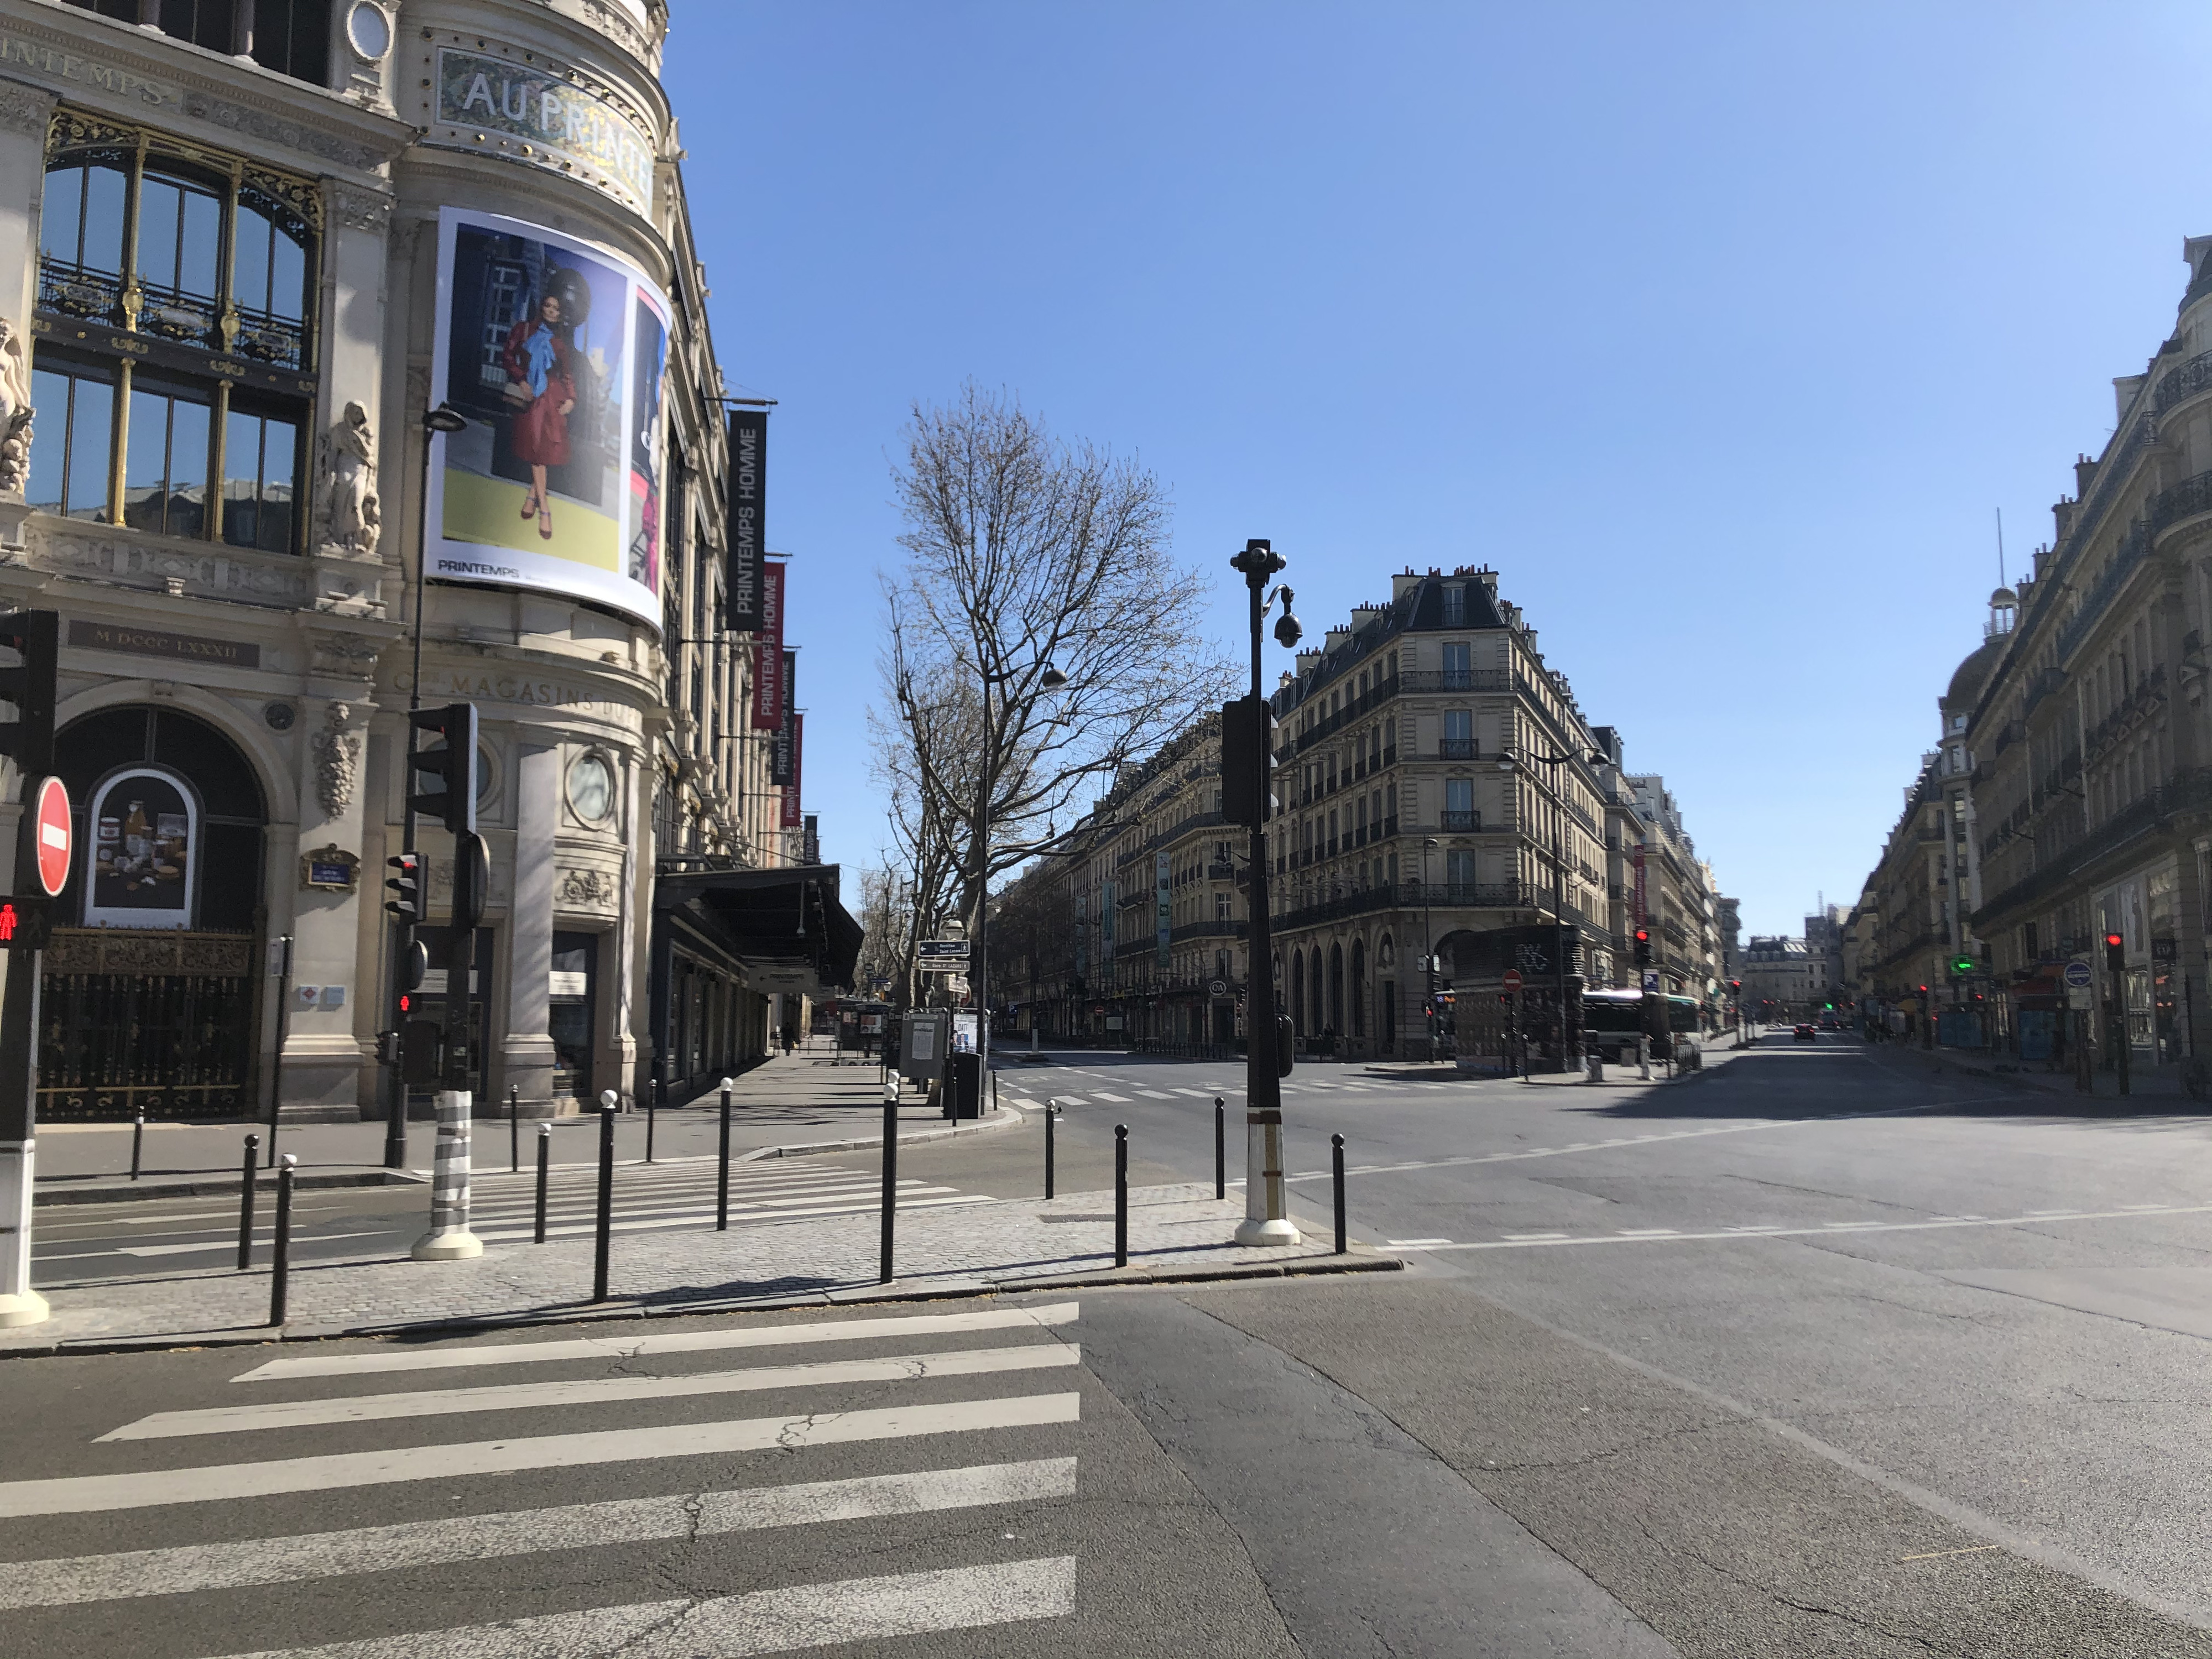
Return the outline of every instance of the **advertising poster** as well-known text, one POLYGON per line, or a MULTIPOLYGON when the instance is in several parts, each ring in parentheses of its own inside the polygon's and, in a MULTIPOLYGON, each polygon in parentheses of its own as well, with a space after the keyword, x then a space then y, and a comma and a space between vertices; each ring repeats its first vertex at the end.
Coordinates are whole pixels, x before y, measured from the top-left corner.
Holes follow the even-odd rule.
POLYGON ((787 696, 781 677, 783 660, 783 616, 787 566, 771 562, 763 570, 761 643, 754 648, 756 674, 751 725, 755 730, 775 732, 782 727, 787 696))
POLYGON ((592 246, 527 222, 448 207, 441 210, 434 393, 467 418, 465 430, 434 437, 428 576, 535 590, 596 601, 658 627, 661 619, 662 415, 669 325, 668 302, 635 266, 592 246))
POLYGON ((790 757, 790 777, 783 790, 781 826, 786 829, 799 827, 802 822, 801 805, 801 757, 803 747, 803 714, 793 713, 791 726, 790 757))
POLYGON ((93 793, 87 817, 94 839, 89 881, 86 884, 83 921, 85 926, 137 928, 187 928, 191 926, 197 844, 198 799, 179 778, 164 770, 141 769, 123 772, 102 782, 93 793))
POLYGON ((763 631, 765 447, 767 410, 741 409, 732 411, 727 425, 730 452, 727 511, 730 547, 726 588, 726 628, 734 632, 754 633, 763 631))

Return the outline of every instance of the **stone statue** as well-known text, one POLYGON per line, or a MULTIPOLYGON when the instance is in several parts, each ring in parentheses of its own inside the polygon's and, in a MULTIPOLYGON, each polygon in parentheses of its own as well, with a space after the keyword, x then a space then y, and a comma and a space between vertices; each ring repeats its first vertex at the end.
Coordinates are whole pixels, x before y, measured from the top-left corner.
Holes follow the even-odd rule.
POLYGON ((377 492, 375 438, 364 407, 358 402, 349 402, 331 435, 331 492, 329 513, 330 535, 325 550, 362 558, 374 557, 380 531, 380 506, 377 492))
POLYGON ((27 483, 33 415, 29 369, 25 350, 12 322, 0 317, 0 495, 21 496, 27 483))
POLYGON ((326 814, 333 818, 346 811, 353 798, 361 748, 360 736, 345 729, 350 718, 349 704, 334 701, 325 707, 325 726, 311 738, 311 748, 316 768, 316 793, 326 814))

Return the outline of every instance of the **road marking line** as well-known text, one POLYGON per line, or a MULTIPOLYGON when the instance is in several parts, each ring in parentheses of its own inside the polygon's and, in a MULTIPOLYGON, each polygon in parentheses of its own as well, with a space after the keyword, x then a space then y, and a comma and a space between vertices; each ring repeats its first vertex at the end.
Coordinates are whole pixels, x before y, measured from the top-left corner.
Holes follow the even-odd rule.
MULTIPOLYGON (((1526 1242, 1563 1239, 1571 1236, 1561 1232, 1536 1232, 1533 1233, 1510 1233, 1502 1236, 1507 1240, 1516 1242, 1526 1242)), ((1440 1243, 1449 1241, 1435 1241, 1440 1243)))
POLYGON ((903 1636, 1070 1616, 1074 1609, 1075 1558, 1069 1556, 759 1590, 703 1601, 678 1600, 531 1617, 503 1623, 238 1656, 234 1659, 415 1659, 431 1652, 445 1659, 544 1659, 544 1656, 623 1653, 636 1659, 671 1659, 708 1653, 728 1659, 832 1645, 883 1642, 903 1636))
POLYGON ((1024 1097, 1009 1097, 1012 1104, 1020 1109, 1026 1111, 1036 1111, 1043 1109, 1042 1103, 1034 1099, 1024 1097))
MULTIPOLYGON (((1739 1227, 1709 1232, 1642 1231, 1553 1238, 1458 1243, 1433 1248, 1470 1250, 1559 1245, 1607 1244, 1631 1242, 1693 1242, 1739 1239, 1754 1236, 1762 1237, 1825 1235, 1834 1230, 1832 1223, 1816 1226, 1739 1227)), ((2148 1213, 2178 1215, 2212 1212, 2212 1205, 2169 1206, 2155 1212, 2141 1210, 2082 1211, 1996 1218, 1960 1218, 1915 1222, 1865 1224, 1854 1229, 1859 1232, 1939 1230, 1965 1225, 2003 1226, 2055 1219, 2081 1220, 2138 1218, 2148 1213)))
POLYGON ((1213 1097, 1206 1091, 1178 1086, 1173 1090, 1174 1093, 1199 1099, 1208 1099, 1213 1097))
POLYGON ((1079 1395, 1070 1392, 911 1407, 677 1425, 310 1455, 283 1460, 0 1483, 0 1517, 107 1511, 577 1466, 770 1450, 1078 1421, 1079 1395))
MULTIPOLYGON (((756 1224, 868 1213, 877 1210, 878 1200, 859 1200, 832 1207, 792 1210, 750 1211, 742 1213, 732 1206, 732 1224, 756 1224)), ((710 1207, 685 1213, 647 1219, 611 1222, 611 1232, 678 1229, 712 1220, 715 1212, 710 1207)), ((909 1201, 902 1194, 897 1206, 902 1211, 1000 1202, 984 1194, 921 1198, 909 1201)), ((477 1236, 484 1243, 511 1242, 534 1237, 534 1227, 477 1231, 477 1236)), ((595 1232, 596 1222, 548 1224, 547 1238, 582 1237, 595 1232)))
POLYGON ((1899 1564, 1910 1562, 1992 1552, 2003 1548, 2002 1545, 1986 1545, 1942 1551, 1912 1554, 1899 1559, 1899 1564))
POLYGON ((1100 1091, 1094 1091, 1094 1095, 1097 1099, 1114 1103, 1129 1103, 1128 1097, 1100 1091))
POLYGON ((761 1390, 1041 1370, 1079 1364, 1079 1346, 1052 1341, 999 1347, 741 1369, 665 1377, 619 1376, 356 1395, 150 1413, 99 1437, 95 1443, 496 1410, 528 1409, 761 1390))
MULTIPOLYGON (((236 1249, 235 1235, 228 1238, 204 1243, 143 1245, 117 1244, 109 1249, 90 1254, 100 1255, 118 1255, 136 1257, 156 1257, 236 1249)), ((295 1242, 301 1244, 360 1238, 391 1237, 397 1228, 366 1231, 312 1236, 302 1233, 295 1242)), ((79 1260, 88 1258, 82 1255, 60 1256, 40 1256, 40 1261, 79 1260)), ((273 1235, 257 1235, 257 1243, 273 1235)), ((65 1242, 82 1243, 88 1241, 82 1238, 65 1242)))
POLYGON ((1387 1247, 1408 1249, 1432 1247, 1450 1243, 1450 1239, 1439 1237, 1435 1238, 1406 1239, 1389 1239, 1385 1241, 1387 1247))
POLYGON ((1063 1105, 1085 1106, 1089 1103, 1085 1098, 1080 1096, 1070 1094, 1060 1094, 1054 1097, 1063 1105))
POLYGON ((1616 1236, 1623 1238, 1675 1237, 1680 1230, 1668 1228, 1651 1229, 1616 1230, 1616 1236))
POLYGON ((1077 1460, 1066 1457, 659 1498, 617 1500, 278 1537, 14 1563, 0 1577, 0 1608, 81 1605, 130 1597, 226 1589, 562 1549, 592 1547, 1074 1497, 1077 1460))
POLYGON ((941 1315, 873 1317, 793 1324, 738 1327, 616 1337, 589 1337, 398 1352, 384 1348, 365 1352, 321 1354, 270 1361, 231 1379, 238 1382, 535 1363, 560 1362, 921 1335, 953 1332, 1054 1327, 1075 1322, 1080 1304, 1067 1301, 1029 1308, 992 1309, 941 1315))

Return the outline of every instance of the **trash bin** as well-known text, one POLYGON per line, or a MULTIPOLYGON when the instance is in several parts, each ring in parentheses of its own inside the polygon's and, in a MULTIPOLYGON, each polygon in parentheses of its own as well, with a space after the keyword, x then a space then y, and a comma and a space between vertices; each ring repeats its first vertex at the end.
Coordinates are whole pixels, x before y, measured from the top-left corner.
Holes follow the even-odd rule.
POLYGON ((946 1056, 947 1078, 943 1097, 943 1115, 951 1119, 975 1119, 981 1115, 982 1057, 972 1052, 957 1052, 946 1056))

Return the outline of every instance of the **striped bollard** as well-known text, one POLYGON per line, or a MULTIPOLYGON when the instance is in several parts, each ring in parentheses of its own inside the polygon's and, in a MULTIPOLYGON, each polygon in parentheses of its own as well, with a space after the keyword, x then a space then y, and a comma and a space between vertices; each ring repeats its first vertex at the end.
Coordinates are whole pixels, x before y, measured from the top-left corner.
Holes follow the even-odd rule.
POLYGON ((448 1261, 478 1257, 483 1253, 482 1243, 470 1230, 471 1124, 473 1096, 469 1091, 441 1091, 436 1097, 436 1135, 432 1188, 431 1230, 414 1243, 410 1254, 417 1261, 448 1261))

